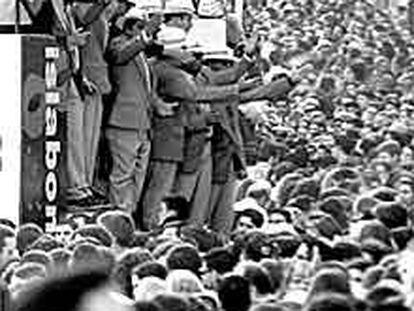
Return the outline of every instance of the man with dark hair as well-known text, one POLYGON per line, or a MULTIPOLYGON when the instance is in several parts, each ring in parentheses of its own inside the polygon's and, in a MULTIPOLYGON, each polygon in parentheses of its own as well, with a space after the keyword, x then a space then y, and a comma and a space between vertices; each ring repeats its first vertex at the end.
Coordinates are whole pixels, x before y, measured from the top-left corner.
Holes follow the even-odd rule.
POLYGON ((161 294, 155 297, 153 301, 159 305, 160 305, 163 310, 176 311, 188 311, 190 310, 190 306, 187 300, 183 297, 177 294, 170 294, 164 293, 166 294, 161 294))
POLYGON ((112 235, 116 244, 116 246, 122 249, 130 246, 133 239, 133 235, 135 230, 135 225, 132 217, 128 214, 122 211, 108 211, 98 216, 97 223, 101 225, 107 229, 112 235))
POLYGON ((222 307, 224 311, 248 311, 251 304, 251 299, 250 292, 249 283, 244 277, 235 275, 230 275, 223 279, 223 280, 219 286, 218 294, 222 307))
POLYGON ((184 269, 189 270, 198 276, 200 273, 200 269, 202 265, 202 260, 196 248, 190 245, 178 245, 173 248, 169 253, 167 257, 167 266, 169 270, 184 269))

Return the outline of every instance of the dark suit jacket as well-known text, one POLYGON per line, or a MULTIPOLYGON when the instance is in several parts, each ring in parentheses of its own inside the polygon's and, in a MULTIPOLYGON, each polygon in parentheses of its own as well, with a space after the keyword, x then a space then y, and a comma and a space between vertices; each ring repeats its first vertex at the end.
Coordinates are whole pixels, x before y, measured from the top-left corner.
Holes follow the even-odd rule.
POLYGON ((160 117, 154 114, 153 121, 153 140, 151 160, 182 162, 184 149, 184 129, 186 122, 185 110, 187 105, 195 101, 197 89, 192 76, 180 68, 178 62, 173 59, 165 57, 159 57, 153 64, 154 75, 156 79, 155 83, 158 96, 166 102, 178 102, 179 106, 175 114, 169 117, 160 117))
MULTIPOLYGON (((244 169, 245 165, 244 156, 242 150, 242 137, 240 132, 240 128, 238 116, 238 110, 239 98, 235 97, 212 102, 212 115, 214 116, 212 146, 213 168, 213 183, 225 183, 233 171, 244 169)), ((237 82, 253 64, 244 59, 237 64, 231 68, 214 72, 208 69, 204 69, 202 73, 206 84, 215 85, 224 85, 237 82)))
POLYGON ((144 61, 144 56, 140 56, 145 47, 144 43, 134 38, 131 39, 124 35, 122 35, 111 40, 109 46, 107 55, 111 68, 111 72, 114 85, 114 102, 109 114, 108 125, 111 126, 125 129, 142 130, 150 130, 151 126, 150 118, 151 116, 151 105, 152 95, 147 86, 147 80, 146 73, 144 61))

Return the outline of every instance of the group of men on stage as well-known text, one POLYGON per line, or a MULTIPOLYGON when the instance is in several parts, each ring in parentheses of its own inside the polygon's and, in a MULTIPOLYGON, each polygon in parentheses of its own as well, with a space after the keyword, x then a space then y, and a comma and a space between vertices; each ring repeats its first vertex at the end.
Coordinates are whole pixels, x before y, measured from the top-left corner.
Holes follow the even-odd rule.
POLYGON ((33 27, 55 35, 67 57, 69 66, 59 72, 58 79, 65 97, 62 107, 67 119, 67 137, 68 187, 66 196, 68 205, 84 207, 99 203, 108 196, 94 189, 94 175, 100 137, 103 129, 111 157, 111 170, 109 178, 109 202, 133 214, 143 229, 152 229, 158 226, 164 216, 162 201, 169 197, 180 197, 187 205, 178 214, 201 226, 209 223, 215 231, 229 233, 233 222, 232 205, 234 200, 236 173, 244 171, 244 163, 237 105, 241 102, 273 98, 290 90, 294 83, 287 76, 265 87, 254 79, 242 79, 254 64, 257 41, 247 43, 244 54, 240 61, 228 63, 228 57, 216 59, 214 68, 202 65, 204 48, 189 42, 188 33, 192 27, 195 10, 193 1, 170 0, 146 8, 138 7, 129 0, 64 1, 60 0, 41 1, 41 3, 25 1, 23 3, 33 22, 33 27))

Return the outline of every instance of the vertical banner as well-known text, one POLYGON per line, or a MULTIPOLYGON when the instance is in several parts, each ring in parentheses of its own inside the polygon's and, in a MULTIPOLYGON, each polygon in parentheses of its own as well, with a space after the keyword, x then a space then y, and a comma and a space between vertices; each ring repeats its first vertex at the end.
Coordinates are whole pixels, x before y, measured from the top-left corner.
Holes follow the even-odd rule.
POLYGON ((53 37, 42 35, 31 35, 21 37, 22 50, 21 55, 21 79, 22 83, 21 102, 21 113, 22 117, 21 128, 21 159, 22 163, 21 178, 21 184, 20 219, 24 222, 35 222, 48 231, 52 230, 58 219, 58 206, 63 200, 65 181, 66 163, 64 159, 65 139, 65 119, 61 109, 63 93, 64 87, 57 88, 57 79, 59 62, 61 54, 53 37))
POLYGON ((7 218, 17 223, 19 219, 20 187, 21 167, 20 155, 21 145, 21 59, 21 40, 19 36, 13 35, 0 35, 0 44, 3 48, 0 51, 0 76, 1 94, 2 102, 0 106, 0 195, 1 201, 0 214, 0 218, 7 218))

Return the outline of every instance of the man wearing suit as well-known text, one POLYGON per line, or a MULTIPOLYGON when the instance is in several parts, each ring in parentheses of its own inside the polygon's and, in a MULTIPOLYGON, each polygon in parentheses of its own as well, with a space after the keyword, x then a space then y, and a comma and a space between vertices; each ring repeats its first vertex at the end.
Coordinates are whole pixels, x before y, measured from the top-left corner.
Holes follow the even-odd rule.
POLYGON ((155 96, 152 73, 144 52, 151 43, 151 31, 148 35, 146 28, 148 24, 143 13, 138 10, 132 9, 125 17, 122 34, 112 39, 109 45, 108 54, 108 60, 111 66, 114 92, 114 101, 109 115, 106 135, 113 164, 110 176, 110 202, 131 213, 136 211, 137 203, 140 198, 143 184, 146 174, 151 147, 150 137, 152 108, 160 100, 155 96))
MULTIPOLYGON (((73 131, 80 136, 68 144, 76 144, 77 148, 71 148, 77 152, 69 152, 68 160, 72 163, 71 167, 73 172, 77 167, 77 179, 82 181, 83 187, 78 187, 72 190, 79 192, 82 191, 90 198, 96 197, 96 193, 93 187, 94 168, 96 163, 97 151, 101 128, 103 104, 102 103, 102 96, 109 93, 111 89, 108 74, 108 65, 104 58, 105 50, 107 46, 109 33, 108 24, 111 17, 115 13, 118 3, 114 1, 106 1, 106 3, 100 4, 77 3, 74 9, 75 19, 76 24, 86 31, 90 33, 87 43, 80 50, 81 66, 80 70, 82 74, 80 85, 80 94, 84 103, 73 108, 78 112, 72 115, 78 116, 76 129, 73 131)), ((80 196, 75 194, 75 199, 80 196)), ((94 202, 84 202, 92 204, 94 202)))

